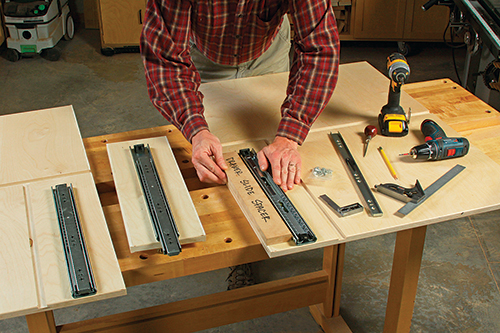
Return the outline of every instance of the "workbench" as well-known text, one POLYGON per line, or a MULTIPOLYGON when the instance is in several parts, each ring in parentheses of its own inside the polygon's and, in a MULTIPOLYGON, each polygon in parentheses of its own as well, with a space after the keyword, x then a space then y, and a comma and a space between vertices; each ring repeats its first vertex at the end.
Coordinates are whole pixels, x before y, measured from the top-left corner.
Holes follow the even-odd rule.
MULTIPOLYGON (((83 140, 123 277, 127 287, 175 278, 252 262, 268 259, 268 256, 227 187, 203 184, 198 180, 191 161, 191 146, 174 126, 169 125, 160 127, 87 138, 83 140), (206 241, 183 246, 182 253, 174 257, 165 256, 153 250, 131 253, 128 244, 106 149, 108 143, 162 136, 166 134, 206 233, 206 241)), ((62 325, 56 328, 52 310, 26 315, 30 332, 48 333, 69 332, 191 332, 308 306, 315 319, 325 332, 351 332, 339 314, 345 242, 324 246, 322 270, 233 290, 100 318, 62 325)), ((500 138, 499 134, 500 116, 496 111, 449 79, 436 80, 405 85, 404 90, 424 107, 469 139, 472 145, 479 148, 496 162, 500 163, 500 138)), ((426 224, 397 231, 397 235, 385 323, 385 332, 408 332, 410 327, 426 231, 426 224)), ((386 97, 389 80, 380 89, 386 97)), ((232 94, 220 92, 230 104, 232 94)), ((213 85, 208 91, 218 90, 213 85)), ((484 210, 493 210, 497 207, 488 207, 484 210)), ((266 76, 258 79, 266 81, 266 76)))

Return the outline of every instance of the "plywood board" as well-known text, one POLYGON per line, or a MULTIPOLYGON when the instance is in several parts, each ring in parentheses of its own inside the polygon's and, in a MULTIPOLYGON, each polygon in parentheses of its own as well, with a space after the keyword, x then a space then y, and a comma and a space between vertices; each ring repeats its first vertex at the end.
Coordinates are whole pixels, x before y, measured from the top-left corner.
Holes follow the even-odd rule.
MULTIPOLYGON (((277 242, 270 242, 266 239, 258 222, 259 217, 249 213, 256 209, 251 202, 239 200, 248 193, 245 187, 239 187, 229 186, 229 188, 256 234, 269 257, 276 257, 323 247, 341 242, 342 237, 320 208, 315 200, 310 196, 305 187, 301 184, 295 186, 293 190, 285 192, 287 195, 319 240, 315 242, 297 246, 292 240, 277 242)), ((224 145, 224 154, 225 158, 232 158, 241 148, 252 148, 257 151, 261 148, 265 146, 265 142, 256 141, 231 145, 224 145)), ((248 179, 253 176, 248 174, 240 177, 236 172, 227 171, 228 179, 228 184, 239 182, 241 177, 248 179)), ((259 187, 255 187, 254 191, 257 192, 259 197, 266 201, 265 207, 272 207, 272 205, 259 187)))
MULTIPOLYGON (((377 218, 369 216, 366 211, 361 214, 340 218, 326 207, 325 203, 319 202, 322 208, 348 241, 415 227, 500 208, 500 200, 498 196, 500 166, 494 162, 473 145, 465 157, 440 161, 417 161, 409 157, 398 157, 399 153, 408 152, 411 147, 424 142, 424 137, 420 130, 420 123, 427 118, 437 121, 449 136, 460 136, 456 132, 433 115, 413 117, 409 136, 402 138, 392 138, 377 136, 371 140, 366 157, 362 157, 365 124, 341 128, 341 133, 370 187, 382 183, 395 183, 405 187, 412 187, 418 178, 423 188, 427 187, 457 164, 463 165, 467 168, 406 217, 399 217, 395 213, 405 204, 381 193, 373 192, 384 213, 383 217, 377 218), (380 145, 384 148, 399 178, 397 181, 393 179, 377 149, 380 145)), ((328 135, 329 131, 311 133, 303 146, 299 148, 303 161, 304 182, 316 201, 321 194, 326 194, 340 206, 362 201, 358 195, 340 157, 330 141, 328 135), (333 178, 327 182, 308 177, 315 165, 333 170, 333 178)))
MULTIPOLYGON (((472 145, 468 154, 464 157, 439 161, 417 161, 409 157, 398 157, 399 153, 406 152, 412 147, 424 142, 424 137, 420 130, 420 125, 423 120, 429 118, 440 124, 449 137, 460 135, 432 114, 413 117, 409 136, 402 138, 393 138, 378 136, 372 138, 366 157, 362 157, 364 137, 363 130, 369 123, 339 127, 341 133, 370 187, 383 183, 395 183, 405 187, 413 187, 417 178, 425 189, 458 163, 467 168, 417 208, 405 217, 398 216, 396 212, 405 204, 395 199, 374 191, 374 195, 384 212, 383 217, 371 217, 366 210, 359 214, 340 218, 318 198, 325 193, 341 207, 358 202, 364 204, 341 159, 328 136, 330 130, 313 132, 299 149, 302 158, 303 184, 286 193, 319 238, 318 243, 335 244, 393 232, 444 221, 463 216, 475 214, 500 208, 500 200, 498 196, 500 166, 472 145), (323 180, 312 176, 312 169, 317 166, 331 169, 333 173, 332 179, 323 180), (380 145, 384 148, 399 178, 394 180, 377 149, 380 145), (333 229, 325 232, 316 232, 324 227, 333 229)), ((256 233, 270 257, 307 250, 309 245, 295 247, 292 241, 267 244, 256 230, 256 233)), ((256 146, 260 149, 265 143, 258 145, 252 142, 224 146, 225 156, 230 157, 232 152, 247 147, 251 148, 256 146)), ((234 193, 235 188, 230 188, 234 197, 243 196, 245 192, 234 193)), ((254 221, 247 215, 247 219, 255 230, 254 221)), ((244 207, 238 202, 243 211, 252 207, 244 207)))
POLYGON ((126 290, 91 172, 72 106, 63 107, 8 115, 0 117, 0 208, 1 250, 2 263, 0 270, 1 299, 0 304, 0 319, 29 314, 126 294, 126 290), (67 270, 62 248, 62 244, 51 190, 51 186, 64 182, 73 183, 81 215, 90 258, 96 279, 97 295, 72 299, 67 270))
POLYGON ((0 188, 0 319, 11 316, 15 316, 37 310, 38 305, 37 292, 31 248, 30 247, 30 234, 28 223, 23 187, 19 185, 0 188))
POLYGON ((90 302, 126 294, 125 287, 112 242, 91 173, 82 174, 65 176, 52 179, 29 183, 25 186, 30 214, 29 217, 33 232, 33 241, 37 250, 38 280, 42 289, 40 293, 41 305, 52 309, 90 302), (82 229, 87 247, 96 283, 97 294, 76 299, 72 298, 68 275, 53 196, 51 188, 63 183, 72 184, 82 229))
POLYGON ((181 174, 173 153, 166 137, 161 137, 108 144, 107 148, 118 197, 123 217, 131 252, 162 248, 155 237, 149 215, 148 209, 136 171, 130 150, 135 144, 149 145, 166 195, 179 231, 181 244, 204 241, 206 236, 202 225, 181 174))
MULTIPOLYGON (((288 72, 269 75, 202 84, 200 88, 204 95, 205 116, 212 132, 219 137, 222 143, 233 143, 243 140, 273 140, 281 118, 280 107, 285 98, 285 94, 288 81, 288 72)), ((377 117, 381 109, 387 102, 390 80, 366 62, 340 65, 338 84, 330 101, 312 127, 311 131, 315 131, 367 122, 377 123, 377 117)), ((427 109, 403 91, 401 97, 401 105, 408 112, 411 107, 413 116, 428 113, 427 109)))
POLYGON ((0 185, 18 183, 31 180, 57 176, 64 174, 90 170, 72 106, 66 106, 57 108, 13 114, 0 117, 0 185))

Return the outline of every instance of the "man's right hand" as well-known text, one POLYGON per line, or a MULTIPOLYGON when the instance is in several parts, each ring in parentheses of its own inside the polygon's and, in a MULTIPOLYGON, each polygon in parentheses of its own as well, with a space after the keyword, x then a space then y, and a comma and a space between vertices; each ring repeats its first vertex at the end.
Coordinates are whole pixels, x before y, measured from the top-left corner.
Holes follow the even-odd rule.
POLYGON ((202 130, 193 136, 192 141, 192 162, 195 168, 200 181, 208 183, 225 184, 227 180, 224 170, 228 168, 222 153, 222 147, 220 141, 217 137, 207 130, 202 130))

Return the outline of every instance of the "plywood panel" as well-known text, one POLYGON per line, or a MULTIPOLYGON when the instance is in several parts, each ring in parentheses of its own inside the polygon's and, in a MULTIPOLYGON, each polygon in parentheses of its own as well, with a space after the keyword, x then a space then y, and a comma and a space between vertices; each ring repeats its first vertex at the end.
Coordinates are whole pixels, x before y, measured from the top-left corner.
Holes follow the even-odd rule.
POLYGON ((30 237, 26 212, 23 188, 21 185, 0 188, 0 319, 22 314, 26 311, 32 311, 37 309, 38 305, 36 284, 30 244, 30 237))
POLYGON ((0 307, 0 319, 43 311, 126 294, 125 286, 109 234, 72 107, 63 107, 8 115, 0 117, 0 222, 2 264, 0 270, 0 280, 2 284, 0 307), (51 187, 62 182, 73 183, 90 257, 96 279, 97 295, 73 299, 71 293, 51 187))
MULTIPOLYGON (((363 138, 363 130, 366 124, 341 128, 341 133, 370 187, 382 183, 395 183, 405 187, 413 187, 417 178, 423 187, 427 187, 457 164, 465 165, 466 169, 406 217, 402 218, 394 214, 405 204, 375 191, 375 196, 384 212, 383 217, 378 218, 370 217, 367 212, 349 217, 340 218, 321 204, 326 211, 330 219, 342 232, 348 241, 448 220, 457 217, 500 208, 500 202, 498 195, 500 166, 494 162, 473 145, 465 157, 440 161, 417 161, 409 157, 399 157, 398 153, 407 152, 413 146, 424 142, 424 138, 420 130, 420 125, 424 118, 431 118, 438 122, 449 136, 460 136, 453 129, 446 125, 435 116, 415 117, 412 121, 410 134, 403 138, 392 138, 377 136, 371 140, 366 157, 362 158, 363 138), (377 149, 378 145, 383 147, 400 179, 395 182, 377 149)), ((303 160, 304 181, 316 201, 321 194, 326 194, 341 206, 356 202, 361 202, 340 158, 328 138, 329 131, 312 133, 300 149, 303 160), (328 181, 309 180, 308 175, 316 165, 334 170, 332 180, 328 181)))
MULTIPOLYGON (((222 143, 232 143, 244 140, 273 140, 281 118, 280 107, 285 97, 285 93, 288 80, 288 73, 277 74, 203 84, 200 89, 204 94, 205 115, 212 132, 219 137, 222 143)), ((325 109, 313 125, 311 131, 321 130, 335 126, 344 126, 369 121, 376 122, 381 109, 387 103, 389 84, 389 79, 366 62, 340 65, 339 79, 333 95, 325 109)), ((423 106, 407 94, 403 92, 401 96, 401 104, 407 112, 411 107, 413 116, 429 112, 423 106)))
POLYGON ((90 170, 72 106, 64 107, 6 115, 0 118, 0 185, 15 183, 30 180, 56 176, 63 174, 90 170))
POLYGON ((149 249, 162 248, 155 238, 146 203, 136 171, 130 150, 135 144, 149 144, 154 160, 179 231, 181 244, 191 243, 205 240, 205 233, 169 144, 165 137, 137 140, 108 144, 107 148, 120 205, 123 217, 131 252, 135 252, 149 249))
MULTIPOLYGON (((256 234, 269 257, 275 257, 327 246, 335 243, 339 243, 342 237, 328 218, 322 211, 303 185, 295 185, 294 189, 286 192, 287 195, 319 240, 314 243, 310 243, 298 246, 292 240, 277 242, 274 241, 270 242, 265 237, 257 220, 260 216, 255 216, 249 213, 255 210, 253 204, 250 202, 238 199, 247 195, 247 190, 243 187, 228 186, 256 234)), ((241 148, 252 148, 258 151, 266 143, 257 141, 224 146, 224 154, 225 158, 233 158, 241 148)), ((229 184, 239 182, 241 177, 249 180, 252 176, 247 169, 241 168, 243 174, 240 178, 235 172, 228 171, 229 184)), ((265 201, 264 206, 273 208, 272 205, 259 187, 255 187, 255 192, 265 201)))
POLYGON ((59 178, 30 183, 26 185, 26 191, 29 202, 31 224, 33 225, 34 235, 33 239, 38 250, 38 257, 40 270, 38 278, 43 289, 41 294, 42 302, 50 308, 58 308, 114 297, 125 294, 125 286, 97 193, 91 172, 78 175, 63 176, 59 178), (60 183, 72 184, 78 211, 96 283, 97 294, 76 299, 72 298, 68 275, 55 207, 51 188, 60 183))

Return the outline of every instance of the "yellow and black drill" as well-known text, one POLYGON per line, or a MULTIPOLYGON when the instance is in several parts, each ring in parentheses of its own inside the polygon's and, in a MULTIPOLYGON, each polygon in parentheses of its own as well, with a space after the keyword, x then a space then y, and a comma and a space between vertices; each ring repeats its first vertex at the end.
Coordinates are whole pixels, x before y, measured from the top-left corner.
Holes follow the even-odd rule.
POLYGON ((409 66, 404 56, 398 53, 393 53, 388 57, 387 64, 388 75, 391 81, 389 89, 388 99, 388 103, 382 107, 381 112, 378 117, 378 120, 381 134, 385 136, 400 137, 407 135, 409 130, 409 123, 410 117, 407 117, 405 112, 400 105, 401 86, 408 80, 410 72, 409 66))

